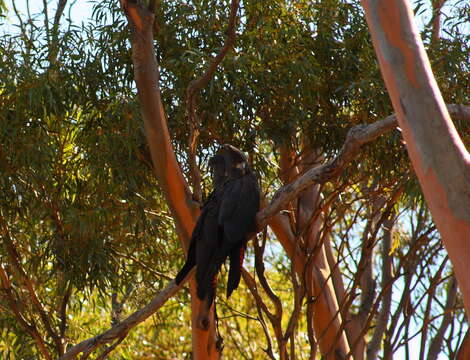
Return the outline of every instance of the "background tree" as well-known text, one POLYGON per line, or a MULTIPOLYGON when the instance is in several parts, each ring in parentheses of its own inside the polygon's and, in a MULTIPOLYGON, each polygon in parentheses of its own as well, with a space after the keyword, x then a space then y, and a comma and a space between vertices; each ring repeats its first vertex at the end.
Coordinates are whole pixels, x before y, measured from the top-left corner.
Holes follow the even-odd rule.
MULTIPOLYGON (((259 216, 260 224, 270 222, 250 249, 242 288, 228 301, 218 298, 218 331, 224 339, 224 354, 236 358, 311 358, 352 353, 359 359, 391 358, 401 352, 409 357, 436 358, 440 353, 452 359, 460 345, 467 328, 462 301, 438 233, 422 197, 396 125, 388 95, 382 82, 360 3, 353 1, 324 0, 320 1, 248 1, 238 4, 226 1, 156 2, 154 23, 146 16, 147 46, 130 48, 128 22, 118 1, 100 1, 93 5, 93 18, 81 25, 73 21, 73 5, 61 0, 36 9, 32 2, 11 2, 1 37, 0 144, 1 308, 1 355, 6 358, 56 358, 76 344, 119 324, 168 283, 184 260, 182 249, 197 215, 197 203, 211 190, 204 166, 219 144, 229 142, 246 151, 259 175, 268 206, 259 216), (144 92, 138 80, 139 102, 134 81, 136 62, 153 58, 152 35, 161 76, 144 92), (157 113, 145 113, 155 102, 144 103, 148 93, 162 97, 157 113), (154 130, 147 120, 160 112, 161 127, 168 127, 168 133, 154 130), (210 74, 198 89, 194 83, 210 74), (227 47, 221 63, 214 63, 227 47)), ((215 329, 211 336, 190 329, 189 293, 185 290, 170 298, 144 325, 117 334, 96 356, 122 358, 180 358, 217 356, 215 329)), ((468 38, 460 26, 465 17, 464 3, 449 1, 451 11, 436 40, 432 26, 424 26, 422 35, 446 103, 467 104, 469 99, 468 38)), ((450 111, 465 144, 469 142, 468 107, 450 106, 450 111)), ((130 3, 146 15, 149 8, 130 3)))
POLYGON ((418 31, 412 19, 413 15, 409 2, 401 1, 385 6, 372 2, 364 2, 369 23, 383 74, 407 144, 407 149, 426 199, 453 263, 456 275, 461 288, 466 309, 470 311, 470 282, 467 278, 465 262, 460 254, 469 251, 468 235, 470 231, 470 212, 468 206, 470 202, 470 157, 453 124, 432 73, 424 47, 418 36, 418 31), (394 34, 396 24, 400 29, 399 34, 394 34))

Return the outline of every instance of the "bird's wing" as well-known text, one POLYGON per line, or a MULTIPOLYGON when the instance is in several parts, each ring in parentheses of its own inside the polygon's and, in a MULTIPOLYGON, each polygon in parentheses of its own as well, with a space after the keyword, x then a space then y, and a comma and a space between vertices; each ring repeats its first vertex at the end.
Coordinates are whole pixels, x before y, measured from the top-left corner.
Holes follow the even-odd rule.
POLYGON ((183 280, 191 269, 196 265, 196 253, 199 240, 201 237, 202 231, 207 213, 208 212, 203 210, 200 215, 197 221, 191 237, 190 244, 186 261, 183 267, 178 273, 175 278, 175 282, 179 285, 183 280))
POLYGON ((200 299, 204 299, 213 286, 213 277, 207 280, 207 275, 210 271, 213 259, 222 241, 223 233, 218 223, 219 203, 219 199, 217 196, 213 196, 210 202, 207 203, 206 208, 206 214, 205 219, 196 248, 196 262, 198 266, 196 273, 196 278, 198 285, 198 295, 200 299))
POLYGON ((203 236, 203 230, 207 221, 208 215, 213 217, 217 211, 213 209, 217 200, 214 192, 212 192, 201 208, 201 212, 198 218, 195 226, 192 233, 186 261, 183 267, 178 273, 175 278, 175 282, 179 285, 183 280, 186 276, 189 271, 197 264, 197 248, 201 246, 200 242, 203 236))
POLYGON ((246 176, 232 180, 227 183, 222 196, 218 220, 219 225, 223 227, 226 240, 231 243, 237 243, 245 240, 248 234, 254 231, 256 226, 255 219, 256 214, 259 210, 260 195, 255 176, 246 176))
POLYGON ((230 263, 230 267, 228 276, 226 297, 229 298, 232 293, 238 286, 240 281, 241 275, 241 268, 243 264, 244 256, 246 248, 246 245, 241 245, 243 246, 233 248, 229 255, 230 263))

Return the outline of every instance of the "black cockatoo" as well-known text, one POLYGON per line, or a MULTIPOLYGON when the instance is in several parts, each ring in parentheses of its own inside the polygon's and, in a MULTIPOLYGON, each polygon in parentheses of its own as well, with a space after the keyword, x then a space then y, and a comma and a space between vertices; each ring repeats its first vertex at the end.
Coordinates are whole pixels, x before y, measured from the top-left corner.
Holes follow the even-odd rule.
MULTIPOLYGON (((216 276, 228 256, 230 260, 227 288, 227 298, 238 287, 241 275, 241 269, 247 242, 250 236, 256 232, 256 222, 255 217, 260 205, 260 192, 257 180, 249 165, 245 154, 233 146, 225 144, 209 162, 213 183, 213 190, 204 204, 192 234, 191 240, 186 263, 174 279, 178 285, 186 276, 189 271, 196 265, 197 296, 205 303, 207 313, 215 297, 216 276)), ((197 326, 207 329, 208 323, 207 317, 197 326)))

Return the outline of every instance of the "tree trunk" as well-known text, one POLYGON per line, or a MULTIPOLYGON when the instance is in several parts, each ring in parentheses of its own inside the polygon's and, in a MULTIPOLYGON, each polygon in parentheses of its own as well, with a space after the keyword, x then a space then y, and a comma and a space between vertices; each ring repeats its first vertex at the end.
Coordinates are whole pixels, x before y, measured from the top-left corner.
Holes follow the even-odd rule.
MULTIPOLYGON (((312 219, 319 205, 319 185, 311 185, 299 195, 297 210, 298 228, 296 233, 303 234, 308 251, 304 253, 296 243, 298 239, 294 236, 291 225, 286 217, 282 215, 275 216, 269 224, 275 233, 284 249, 294 263, 296 272, 300 278, 305 278, 307 296, 313 299, 313 318, 307 321, 313 321, 316 338, 321 352, 325 359, 334 359, 339 355, 346 355, 349 351, 349 345, 344 331, 341 327, 342 319, 340 309, 331 277, 331 270, 327 258, 325 247, 320 238, 320 218, 312 219)), ((290 149, 283 146, 281 150, 281 171, 280 176, 284 183, 291 181, 293 177, 298 176, 298 170, 294 164, 290 149)))
MULTIPOLYGON (((145 133, 149 146, 156 175, 174 219, 178 235, 184 249, 188 248, 191 234, 199 212, 198 205, 192 198, 190 190, 183 176, 175 155, 171 142, 160 94, 159 83, 159 70, 153 47, 153 32, 154 14, 139 3, 128 2, 123 0, 122 5, 128 19, 131 30, 132 57, 134 66, 134 72, 145 128, 145 133)), ((190 283, 192 319, 193 358, 198 360, 203 359, 215 359, 219 357, 216 347, 214 318, 212 314, 209 331, 199 330, 196 326, 201 301, 196 297, 196 287, 195 282, 193 278, 190 283)))
POLYGON ((470 278, 468 274, 468 257, 470 253, 470 158, 451 120, 435 80, 417 28, 413 21, 413 11, 408 0, 362 0, 367 20, 384 79, 402 130, 408 152, 426 200, 453 265, 458 283, 462 292, 466 310, 470 312, 470 278))

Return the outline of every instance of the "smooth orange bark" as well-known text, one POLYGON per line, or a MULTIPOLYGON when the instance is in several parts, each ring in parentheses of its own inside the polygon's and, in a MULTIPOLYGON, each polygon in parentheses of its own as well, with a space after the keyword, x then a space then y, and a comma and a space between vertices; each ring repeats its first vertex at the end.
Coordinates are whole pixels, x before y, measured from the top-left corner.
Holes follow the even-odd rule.
MULTIPOLYGON (((161 100, 159 84, 159 67, 155 55, 153 45, 153 29, 154 15, 140 3, 127 2, 123 0, 122 5, 128 18, 131 31, 132 56, 134 65, 134 74, 144 122, 146 138, 149 145, 155 172, 160 185, 175 220, 176 229, 184 249, 188 248, 191 234, 199 211, 198 204, 193 200, 188 186, 182 174, 181 169, 177 161, 168 130, 166 118, 161 100)), ((215 325, 213 316, 208 331, 202 331, 195 326, 201 302, 196 295, 194 278, 190 283, 192 319, 192 330, 193 358, 197 360, 213 360, 218 359, 219 355, 216 348, 215 333, 215 325)))
MULTIPOLYGON (((326 255, 325 244, 319 244, 320 223, 318 219, 311 226, 312 218, 318 205, 318 188, 313 185, 303 191, 299 196, 299 205, 295 216, 299 219, 299 227, 306 238, 310 251, 318 247, 316 254, 313 259, 308 259, 308 255, 300 250, 296 244, 296 240, 288 217, 281 214, 276 215, 272 217, 269 225, 273 230, 290 259, 294 262, 295 270, 299 277, 305 277, 306 288, 308 296, 314 299, 313 306, 313 324, 320 349, 326 359, 335 359, 337 355, 349 353, 350 348, 344 331, 341 327, 342 317, 331 275, 331 270, 326 255)), ((298 169, 293 163, 294 158, 285 146, 281 148, 281 167, 280 176, 284 183, 291 181, 299 174, 298 169)))
POLYGON ((384 79, 403 134, 408 152, 425 197, 450 258, 463 296, 466 310, 470 312, 470 277, 467 270, 470 253, 470 157, 452 122, 432 73, 430 65, 416 26, 413 21, 413 14, 410 1, 400 0, 363 0, 367 20, 384 79))

